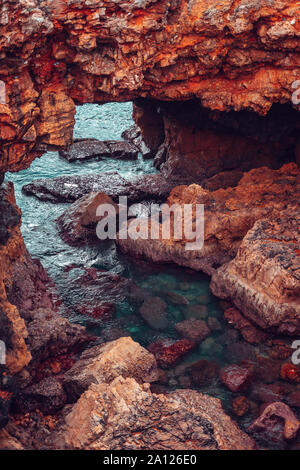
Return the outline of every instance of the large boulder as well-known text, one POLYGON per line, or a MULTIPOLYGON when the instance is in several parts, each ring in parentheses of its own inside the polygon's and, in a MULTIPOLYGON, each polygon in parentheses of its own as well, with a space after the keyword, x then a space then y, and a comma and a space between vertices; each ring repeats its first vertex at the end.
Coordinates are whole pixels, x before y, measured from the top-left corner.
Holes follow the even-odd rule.
POLYGON ((47 377, 38 383, 24 389, 19 392, 14 402, 14 410, 20 413, 24 413, 39 409, 45 414, 55 413, 65 405, 67 398, 62 386, 59 381, 52 377, 47 377))
POLYGON ((255 447, 253 440, 239 429, 237 425, 224 413, 220 400, 189 390, 178 391, 167 395, 157 395, 150 392, 149 384, 139 384, 132 378, 119 377, 109 384, 93 384, 80 398, 66 418, 64 423, 54 434, 51 439, 51 444, 54 449, 113 450, 210 450, 249 450, 255 447))
POLYGON ((79 139, 72 144, 69 149, 60 151, 60 156, 67 160, 68 162, 85 161, 93 159, 99 160, 105 158, 112 158, 124 160, 136 160, 138 156, 138 149, 132 143, 123 141, 99 141, 95 139, 85 139, 83 140, 79 139))
POLYGON ((231 299, 237 308, 246 316, 263 328, 286 334, 298 334, 300 330, 300 236, 299 228, 300 224, 300 209, 294 211, 292 207, 269 219, 257 221, 245 237, 233 261, 221 267, 212 278, 211 287, 214 294, 224 299, 231 299))
POLYGON ((41 178, 23 186, 22 190, 25 194, 34 196, 40 200, 54 203, 69 202, 73 202, 92 192, 103 193, 112 198, 115 202, 119 202, 119 197, 123 196, 127 196, 129 203, 134 203, 146 200, 152 200, 161 201, 167 198, 171 190, 176 185, 171 181, 166 179, 159 174, 150 174, 139 176, 134 176, 130 179, 126 179, 117 172, 112 171, 98 174, 75 175, 69 176, 62 176, 54 178, 41 178))
MULTIPOLYGON (((183 209, 188 204, 192 205, 193 211, 193 219, 196 215, 196 204, 204 204, 204 246, 200 249, 187 249, 186 244, 192 241, 185 235, 175 239, 174 232, 174 220, 178 220, 179 216, 171 218, 171 237, 163 237, 164 230, 169 227, 169 220, 158 224, 148 219, 140 219, 140 226, 143 233, 149 228, 158 231, 160 237, 133 240, 129 237, 125 239, 117 238, 117 243, 124 252, 137 256, 142 256, 154 262, 165 263, 171 262, 194 269, 203 271, 210 275, 214 274, 217 268, 230 261, 235 257, 243 239, 256 222, 261 219, 267 219, 278 216, 288 206, 297 212, 300 196, 300 168, 294 163, 284 165, 280 170, 272 170, 266 167, 254 169, 244 175, 237 186, 211 192, 195 184, 188 186, 177 186, 172 190, 168 199, 168 206, 176 204, 183 209)), ((195 229, 194 219, 191 228, 195 229)))
POLYGON ((114 341, 98 346, 93 347, 83 352, 79 361, 64 375, 63 384, 69 398, 75 400, 92 384, 109 383, 119 376, 135 378, 139 382, 150 382, 157 379, 157 366, 154 356, 129 337, 123 337, 114 341))

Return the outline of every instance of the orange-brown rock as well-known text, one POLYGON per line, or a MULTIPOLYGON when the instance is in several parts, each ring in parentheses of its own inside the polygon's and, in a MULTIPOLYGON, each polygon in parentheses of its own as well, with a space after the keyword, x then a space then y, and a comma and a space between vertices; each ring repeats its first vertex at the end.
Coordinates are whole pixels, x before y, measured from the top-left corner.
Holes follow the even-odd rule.
MULTIPOLYGON (((215 295, 232 300, 239 310, 263 328, 271 328, 287 333, 294 333, 300 329, 299 274, 299 221, 300 171, 296 164, 291 163, 278 170, 272 170, 264 167, 252 170, 244 175, 236 187, 210 192, 197 185, 181 186, 173 189, 168 200, 169 205, 176 203, 180 205, 187 204, 193 205, 195 215, 196 204, 204 204, 205 211, 204 244, 201 250, 186 251, 187 238, 176 239, 172 233, 170 238, 163 238, 163 228, 169 221, 157 225, 160 235, 160 239, 117 239, 119 246, 125 251, 137 256, 143 256, 155 262, 172 262, 195 269, 204 271, 213 276, 211 287, 215 295)), ((149 219, 140 219, 141 232, 152 227, 149 219)), ((172 225, 175 218, 171 218, 172 225)))
POLYGON ((24 259, 26 250, 20 230, 20 220, 21 222, 20 210, 17 208, 14 196, 13 185, 10 183, 0 189, 0 222, 1 226, 0 237, 0 340, 4 342, 6 347, 6 365, 13 375, 27 366, 31 359, 31 355, 25 341, 28 336, 28 332, 24 320, 20 315, 19 309, 8 300, 8 295, 9 285, 12 281, 12 276, 13 264, 16 259, 24 259))
POLYGON ((41 154, 40 143, 56 146, 69 145, 74 121, 74 103, 118 101, 144 97, 161 100, 184 100, 199 98, 205 107, 221 111, 249 109, 265 115, 273 103, 291 102, 292 95, 298 91, 291 87, 299 77, 299 6, 297 1, 283 0, 271 3, 267 0, 234 1, 197 0, 192 4, 187 0, 161 0, 138 2, 100 2, 61 0, 23 0, 18 2, 4 1, 1 8, 0 27, 0 80, 6 85, 5 100, 1 100, 0 111, 1 161, 0 173, 27 167, 33 159, 41 154))
POLYGON ((132 378, 117 377, 111 384, 93 384, 81 397, 66 417, 64 425, 54 433, 51 439, 53 447, 57 449, 124 450, 169 450, 249 450, 255 447, 253 440, 239 429, 237 425, 224 412, 219 400, 192 390, 183 390, 164 395, 159 395, 151 393, 149 384, 140 385, 132 378))
POLYGON ((101 204, 108 204, 113 206, 118 212, 118 206, 113 202, 111 198, 104 193, 100 192, 91 192, 82 197, 72 204, 66 210, 57 220, 58 229, 63 240, 72 245, 78 245, 83 244, 91 237, 96 235, 96 225, 101 219, 101 217, 96 215, 97 209, 101 204))
POLYGON ((72 325, 58 314, 54 298, 51 291, 51 281, 40 262, 31 258, 26 248, 20 231, 21 219, 20 211, 16 204, 12 182, 0 187, 0 339, 6 343, 6 365, 12 374, 16 374, 26 367, 32 368, 40 361, 68 350, 86 340, 83 327, 76 325, 72 325))
MULTIPOLYGON (((267 116, 261 116, 250 111, 232 112, 224 113, 203 108, 199 100, 185 102, 165 103, 159 102, 156 106, 160 113, 155 121, 158 125, 163 116, 163 126, 156 129, 156 135, 164 134, 163 143, 160 147, 155 158, 155 163, 165 177, 182 184, 197 183, 210 190, 235 186, 242 177, 242 172, 262 166, 278 169, 286 162, 293 161, 297 158, 300 123, 299 113, 290 106, 277 105, 272 107, 267 116)), ((138 100, 138 109, 144 108, 144 115, 147 115, 149 108, 149 100, 138 100)), ((148 128, 146 119, 138 119, 138 123, 143 133, 143 127, 148 128)))

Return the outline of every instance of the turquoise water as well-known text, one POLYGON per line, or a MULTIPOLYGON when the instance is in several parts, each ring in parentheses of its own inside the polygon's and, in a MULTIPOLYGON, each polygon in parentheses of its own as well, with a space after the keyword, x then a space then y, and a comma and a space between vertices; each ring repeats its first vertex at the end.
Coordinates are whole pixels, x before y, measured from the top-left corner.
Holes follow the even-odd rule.
MULTIPOLYGON (((119 253, 113 242, 103 242, 93 245, 76 248, 71 247, 62 241, 57 232, 55 221, 68 206, 64 204, 53 204, 25 196, 22 192, 22 186, 40 178, 52 178, 57 176, 115 171, 126 177, 156 172, 151 161, 144 161, 141 157, 136 161, 121 161, 110 159, 70 164, 60 158, 57 152, 48 152, 41 158, 34 161, 30 168, 16 174, 7 174, 6 179, 14 182, 17 202, 22 210, 22 233, 31 256, 39 259, 55 282, 63 302, 62 314, 67 315, 71 320, 85 325, 90 333, 96 335, 102 340, 114 339, 121 334, 130 336, 144 346, 162 338, 181 339, 175 328, 175 324, 188 318, 187 309, 194 305, 200 305, 205 319, 212 317, 218 320, 221 329, 212 332, 199 346, 166 372, 166 376, 161 386, 167 389, 175 389, 180 387, 197 388, 193 383, 184 384, 181 377, 186 378, 185 367, 201 359, 216 363, 220 367, 226 364, 254 358, 258 349, 242 342, 239 333, 224 322, 222 309, 217 298, 212 295, 209 288, 209 279, 206 275, 174 266, 156 266, 140 261, 134 260, 119 253), (104 270, 134 281, 144 292, 161 299, 167 304, 166 311, 167 326, 160 331, 152 328, 142 319, 139 310, 142 302, 117 294, 113 290, 105 293, 99 289, 99 296, 107 295, 107 301, 117 304, 114 319, 101 321, 84 314, 79 314, 75 307, 86 294, 84 285, 79 286, 76 276, 80 277, 88 268, 94 268, 99 271, 104 270), (184 304, 178 303, 172 299, 176 294, 184 298, 184 304), (77 265, 75 269, 68 270, 71 265, 77 265), (75 282, 74 291, 70 286, 75 282)), ((74 134, 76 138, 121 139, 121 133, 133 124, 131 103, 113 103, 100 106, 88 104, 77 108, 76 125, 74 134)), ((203 392, 221 398, 227 411, 231 414, 231 401, 236 396, 219 383, 217 376, 199 388, 203 392)), ((245 427, 254 419, 250 414, 240 420, 240 424, 245 427)))

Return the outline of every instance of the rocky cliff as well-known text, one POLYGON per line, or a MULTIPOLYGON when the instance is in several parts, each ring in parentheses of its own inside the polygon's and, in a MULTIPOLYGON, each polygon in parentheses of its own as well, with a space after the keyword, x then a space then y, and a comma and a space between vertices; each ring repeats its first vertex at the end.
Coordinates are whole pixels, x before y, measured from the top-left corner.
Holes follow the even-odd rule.
POLYGON ((1 160, 0 173, 10 170, 15 171, 27 167, 35 157, 41 155, 41 145, 62 146, 71 143, 75 109, 74 103, 119 101, 130 100, 140 97, 162 100, 186 100, 199 98, 204 106, 214 110, 251 110, 264 115, 274 103, 290 103, 295 84, 300 75, 300 27, 298 2, 287 0, 223 0, 192 0, 93 1, 75 0, 4 0, 0 8, 0 78, 1 82, 0 127, 1 160))
MULTIPOLYGON (((170 194, 169 203, 205 203, 207 219, 204 251, 190 255, 178 241, 118 242, 125 251, 159 261, 173 262, 209 273, 212 277, 212 290, 218 296, 233 303, 252 321, 271 332, 299 334, 299 187, 300 142, 299 138, 300 22, 300 2, 287 0, 77 0, 3 0, 0 7, 0 293, 0 335, 7 347, 6 367, 0 367, 0 427, 7 424, 10 398, 17 388, 14 410, 22 413, 40 407, 33 419, 26 417, 16 418, 0 436, 0 447, 38 448, 45 435, 31 436, 30 425, 39 427, 39 419, 45 420, 43 413, 52 413, 48 426, 53 426, 53 413, 62 408, 70 398, 68 390, 77 386, 76 398, 84 392, 72 411, 68 408, 48 446, 64 448, 111 448, 112 435, 117 432, 120 438, 115 445, 130 448, 156 447, 179 448, 253 448, 254 444, 224 413, 218 401, 195 392, 177 392, 164 396, 151 392, 148 385, 138 383, 136 373, 120 370, 112 382, 85 374, 102 360, 84 355, 74 364, 78 350, 88 339, 83 328, 58 315, 54 286, 39 261, 31 259, 20 233, 21 213, 17 206, 11 184, 2 184, 4 173, 26 168, 47 149, 69 147, 73 139, 75 104, 135 100, 134 119, 140 127, 145 142, 165 178, 202 184, 176 187, 170 194), (107 430, 97 428, 85 418, 92 413, 110 417, 107 430), (131 415, 144 430, 137 443, 131 438, 137 434, 136 423, 127 420, 131 415), (158 433, 156 426, 157 417, 165 416, 165 428, 158 433), (175 413, 177 438, 172 437, 174 421, 168 418, 175 413), (80 419, 85 419, 85 432, 74 435, 81 426, 80 419), (29 429, 25 436, 19 437, 20 425, 29 429), (60 375, 61 382, 51 375, 54 370, 60 375), (119 399, 125 405, 120 410, 119 399), (186 427, 187 420, 194 428, 186 427)), ((116 353, 112 368, 121 365, 116 353)), ((132 345, 124 348, 124 358, 132 345)))

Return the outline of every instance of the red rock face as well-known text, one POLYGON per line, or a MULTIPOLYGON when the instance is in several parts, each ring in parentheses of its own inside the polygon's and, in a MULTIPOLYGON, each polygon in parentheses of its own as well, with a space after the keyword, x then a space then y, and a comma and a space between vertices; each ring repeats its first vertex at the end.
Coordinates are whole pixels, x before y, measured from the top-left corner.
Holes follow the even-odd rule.
POLYGON ((161 100, 184 100, 200 98, 205 107, 221 111, 248 109, 265 114, 274 102, 291 102, 294 81, 299 80, 299 6, 297 1, 283 0, 274 3, 264 0, 258 4, 256 0, 235 2, 234 9, 230 0, 221 3, 196 1, 192 4, 187 0, 128 2, 121 0, 112 3, 62 0, 46 0, 41 3, 36 0, 13 2, 3 0, 0 27, 0 80, 6 85, 5 103, 0 105, 1 173, 10 170, 15 171, 27 167, 33 159, 41 154, 40 143, 54 146, 68 145, 71 141, 75 107, 74 103, 118 101, 144 97, 161 100))
POLYGON ((245 391, 249 385, 250 380, 251 378, 251 374, 249 370, 245 368, 241 367, 237 365, 232 365, 221 369, 219 376, 221 380, 228 389, 233 392, 238 392, 245 391))
POLYGON ((170 450, 251 450, 255 448, 255 442, 241 430, 224 412, 219 400, 192 390, 179 390, 167 395, 151 393, 149 384, 140 385, 132 378, 117 377, 111 384, 104 383, 94 384, 83 394, 55 432, 47 438, 49 448, 56 449, 125 450, 143 450, 147 449, 170 450), (107 417, 106 422, 95 422, 94 416, 107 417), (157 430, 158 419, 160 424, 157 430))

